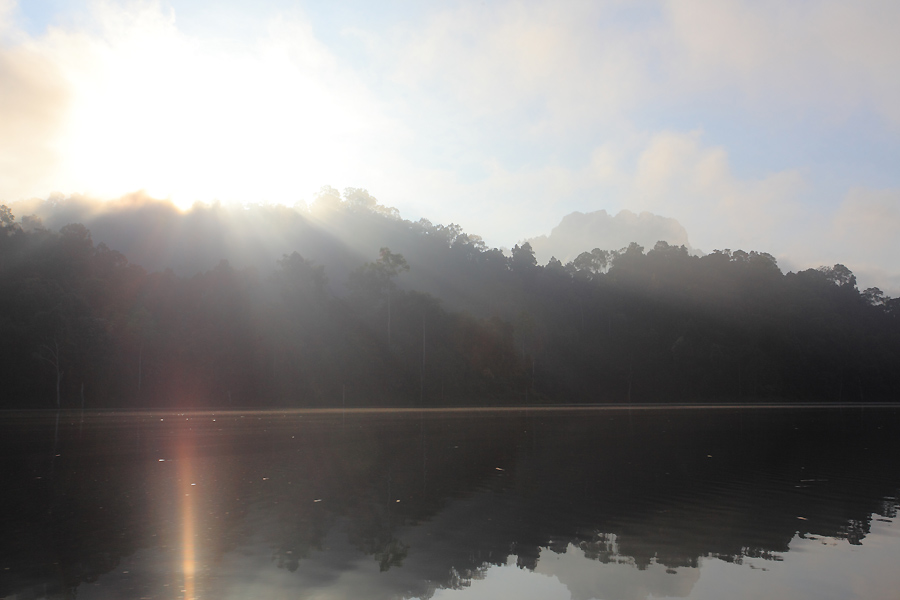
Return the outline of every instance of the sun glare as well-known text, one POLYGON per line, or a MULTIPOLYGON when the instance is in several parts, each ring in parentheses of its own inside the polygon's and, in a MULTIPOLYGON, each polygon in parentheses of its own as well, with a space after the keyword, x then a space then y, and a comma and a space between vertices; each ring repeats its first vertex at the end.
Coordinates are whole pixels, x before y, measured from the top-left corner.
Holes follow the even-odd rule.
POLYGON ((196 487, 194 481, 192 439, 183 439, 180 445, 178 456, 179 465, 178 478, 179 485, 178 487, 181 498, 181 532, 182 568, 183 578, 184 600, 192 600, 196 599, 195 586, 195 580, 197 568, 196 550, 196 528, 195 493, 196 487))
POLYGON ((75 95, 70 128, 61 150, 76 188, 94 196, 113 197, 139 189, 155 197, 167 197, 183 208, 197 201, 289 201, 326 183, 344 179, 343 170, 351 170, 365 131, 378 121, 370 116, 353 83, 335 76, 326 52, 319 47, 306 27, 276 22, 266 38, 237 49, 220 41, 192 39, 178 31, 174 21, 151 11, 129 20, 107 22, 104 42, 89 39, 69 40, 64 46, 77 46, 79 58, 68 61, 68 73, 75 95))

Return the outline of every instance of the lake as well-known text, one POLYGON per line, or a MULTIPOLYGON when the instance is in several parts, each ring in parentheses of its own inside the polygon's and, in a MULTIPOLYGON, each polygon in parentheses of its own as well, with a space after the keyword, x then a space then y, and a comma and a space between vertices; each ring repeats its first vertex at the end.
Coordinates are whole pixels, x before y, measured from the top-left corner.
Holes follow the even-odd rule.
POLYGON ((619 408, 397 411, 138 413, 20 412, 0 415, 0 599, 334 598, 540 598, 618 600, 657 598, 897 599, 900 595, 900 499, 900 406, 756 407, 619 408))

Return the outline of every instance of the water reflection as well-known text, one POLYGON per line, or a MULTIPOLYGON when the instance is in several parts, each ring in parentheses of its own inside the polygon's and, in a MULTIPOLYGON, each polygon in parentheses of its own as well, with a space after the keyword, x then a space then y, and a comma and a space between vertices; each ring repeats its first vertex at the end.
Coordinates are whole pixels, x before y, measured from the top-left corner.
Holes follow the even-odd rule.
POLYGON ((700 600, 759 598, 786 598, 805 600, 861 598, 890 600, 897 597, 896 576, 884 576, 894 570, 900 559, 900 532, 894 522, 878 521, 862 546, 853 546, 846 539, 795 537, 788 552, 775 561, 760 558, 743 560, 738 564, 711 557, 701 558, 697 567, 672 569, 655 562, 640 570, 627 560, 598 563, 572 543, 560 554, 544 548, 533 571, 518 568, 512 556, 504 566, 492 566, 466 588, 437 590, 432 600, 486 600, 501 597, 528 599, 590 600, 594 598, 606 600, 645 600, 649 598, 689 598, 700 600))
POLYGON ((372 598, 558 597, 568 598, 737 597, 743 588, 802 597, 890 598, 900 581, 895 569, 873 569, 900 559, 896 522, 900 420, 897 408, 835 410, 649 411, 318 414, 87 415, 81 431, 80 415, 64 415, 56 432, 55 419, 23 414, 2 420, 2 530, 11 533, 0 547, 0 598, 211 598, 353 596, 372 598))
POLYGON ((196 549, 195 544, 196 536, 195 491, 196 485, 193 466, 194 456, 194 441, 191 428, 181 432, 181 439, 178 446, 178 492, 181 499, 181 526, 182 530, 181 541, 183 588, 184 600, 195 600, 196 549))

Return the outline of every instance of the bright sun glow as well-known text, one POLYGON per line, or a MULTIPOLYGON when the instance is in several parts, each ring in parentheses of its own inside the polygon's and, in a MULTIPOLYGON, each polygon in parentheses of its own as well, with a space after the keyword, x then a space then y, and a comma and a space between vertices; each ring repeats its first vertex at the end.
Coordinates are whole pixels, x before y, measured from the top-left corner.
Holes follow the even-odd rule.
POLYGON ((240 49, 219 42, 188 38, 177 29, 174 19, 154 9, 138 14, 107 14, 102 21, 104 40, 72 37, 59 31, 58 47, 70 53, 64 69, 75 90, 70 129, 61 149, 70 179, 76 183, 76 188, 94 196, 113 197, 142 188, 154 197, 167 197, 183 207, 196 201, 293 202, 298 195, 333 181, 342 181, 344 172, 355 169, 362 135, 377 126, 378 119, 366 114, 364 94, 347 78, 339 77, 329 55, 317 45, 308 26, 278 20, 271 25, 268 36, 240 49))

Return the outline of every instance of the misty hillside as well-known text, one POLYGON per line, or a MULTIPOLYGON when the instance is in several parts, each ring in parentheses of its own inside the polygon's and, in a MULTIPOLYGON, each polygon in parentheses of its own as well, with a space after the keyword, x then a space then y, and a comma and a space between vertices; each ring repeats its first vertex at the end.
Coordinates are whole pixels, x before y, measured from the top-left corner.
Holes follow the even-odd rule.
MULTIPOLYGON (((458 225, 435 225, 424 219, 414 223, 400 218, 396 210, 382 205, 364 189, 347 189, 342 196, 335 188, 323 187, 312 206, 255 205, 249 207, 199 204, 184 213, 170 203, 135 194, 113 202, 103 203, 77 197, 17 203, 12 210, 24 216, 26 227, 37 219, 46 227, 54 231, 70 223, 82 223, 91 230, 93 240, 123 253, 130 261, 152 272, 172 269, 176 275, 191 276, 211 269, 224 259, 234 268, 254 267, 262 274, 269 274, 283 255, 297 252, 327 269, 332 291, 344 296, 344 284, 350 272, 385 246, 404 255, 412 268, 399 284, 403 288, 427 292, 441 298, 447 307, 488 316, 503 309, 488 296, 476 294, 466 284, 473 264, 453 260, 453 256, 470 248, 486 256, 501 258, 495 249, 487 248, 480 236, 463 232, 458 225)), ((581 252, 597 247, 613 249, 625 248, 632 242, 651 248, 658 240, 690 249, 686 230, 675 220, 647 213, 635 214, 625 210, 612 217, 603 210, 585 214, 576 212, 565 217, 550 235, 528 240, 540 265, 555 257, 565 263, 573 261, 581 252)))
POLYGON ((716 401, 866 401, 895 399, 900 391, 900 302, 873 288, 859 291, 853 274, 841 264, 784 275, 769 253, 722 249, 701 257, 661 240, 648 250, 634 242, 622 248, 586 248, 567 263, 554 259, 541 267, 529 242, 513 248, 508 256, 458 227, 406 221, 362 190, 325 190, 308 210, 264 205, 239 210, 205 205, 184 213, 165 203, 134 196, 103 208, 77 198, 43 203, 32 213, 19 216, 3 206, 0 242, 0 366, 5 383, 2 407, 303 406, 420 406, 530 403, 716 401))
POLYGON ((294 208, 278 205, 257 205, 248 207, 198 204, 184 213, 168 202, 154 200, 138 194, 107 204, 74 197, 37 203, 19 203, 13 209, 26 212, 25 228, 36 222, 53 231, 71 222, 81 223, 90 229, 93 240, 123 253, 132 262, 151 272, 171 269, 176 275, 189 277, 209 270, 225 259, 234 269, 254 268, 263 276, 270 274, 282 256, 295 252, 325 268, 328 274, 330 291, 345 297, 347 277, 359 265, 377 255, 384 245, 403 255, 412 268, 399 284, 402 288, 423 291, 440 297, 447 306, 486 315, 498 309, 488 296, 477 297, 466 284, 466 273, 473 265, 455 259, 472 251, 483 257, 506 261, 497 249, 489 250, 478 236, 464 234, 458 225, 434 225, 426 220, 412 222, 401 219, 396 210, 381 205, 364 190, 347 189, 342 197, 336 189, 325 187, 308 210, 305 206, 294 208))

